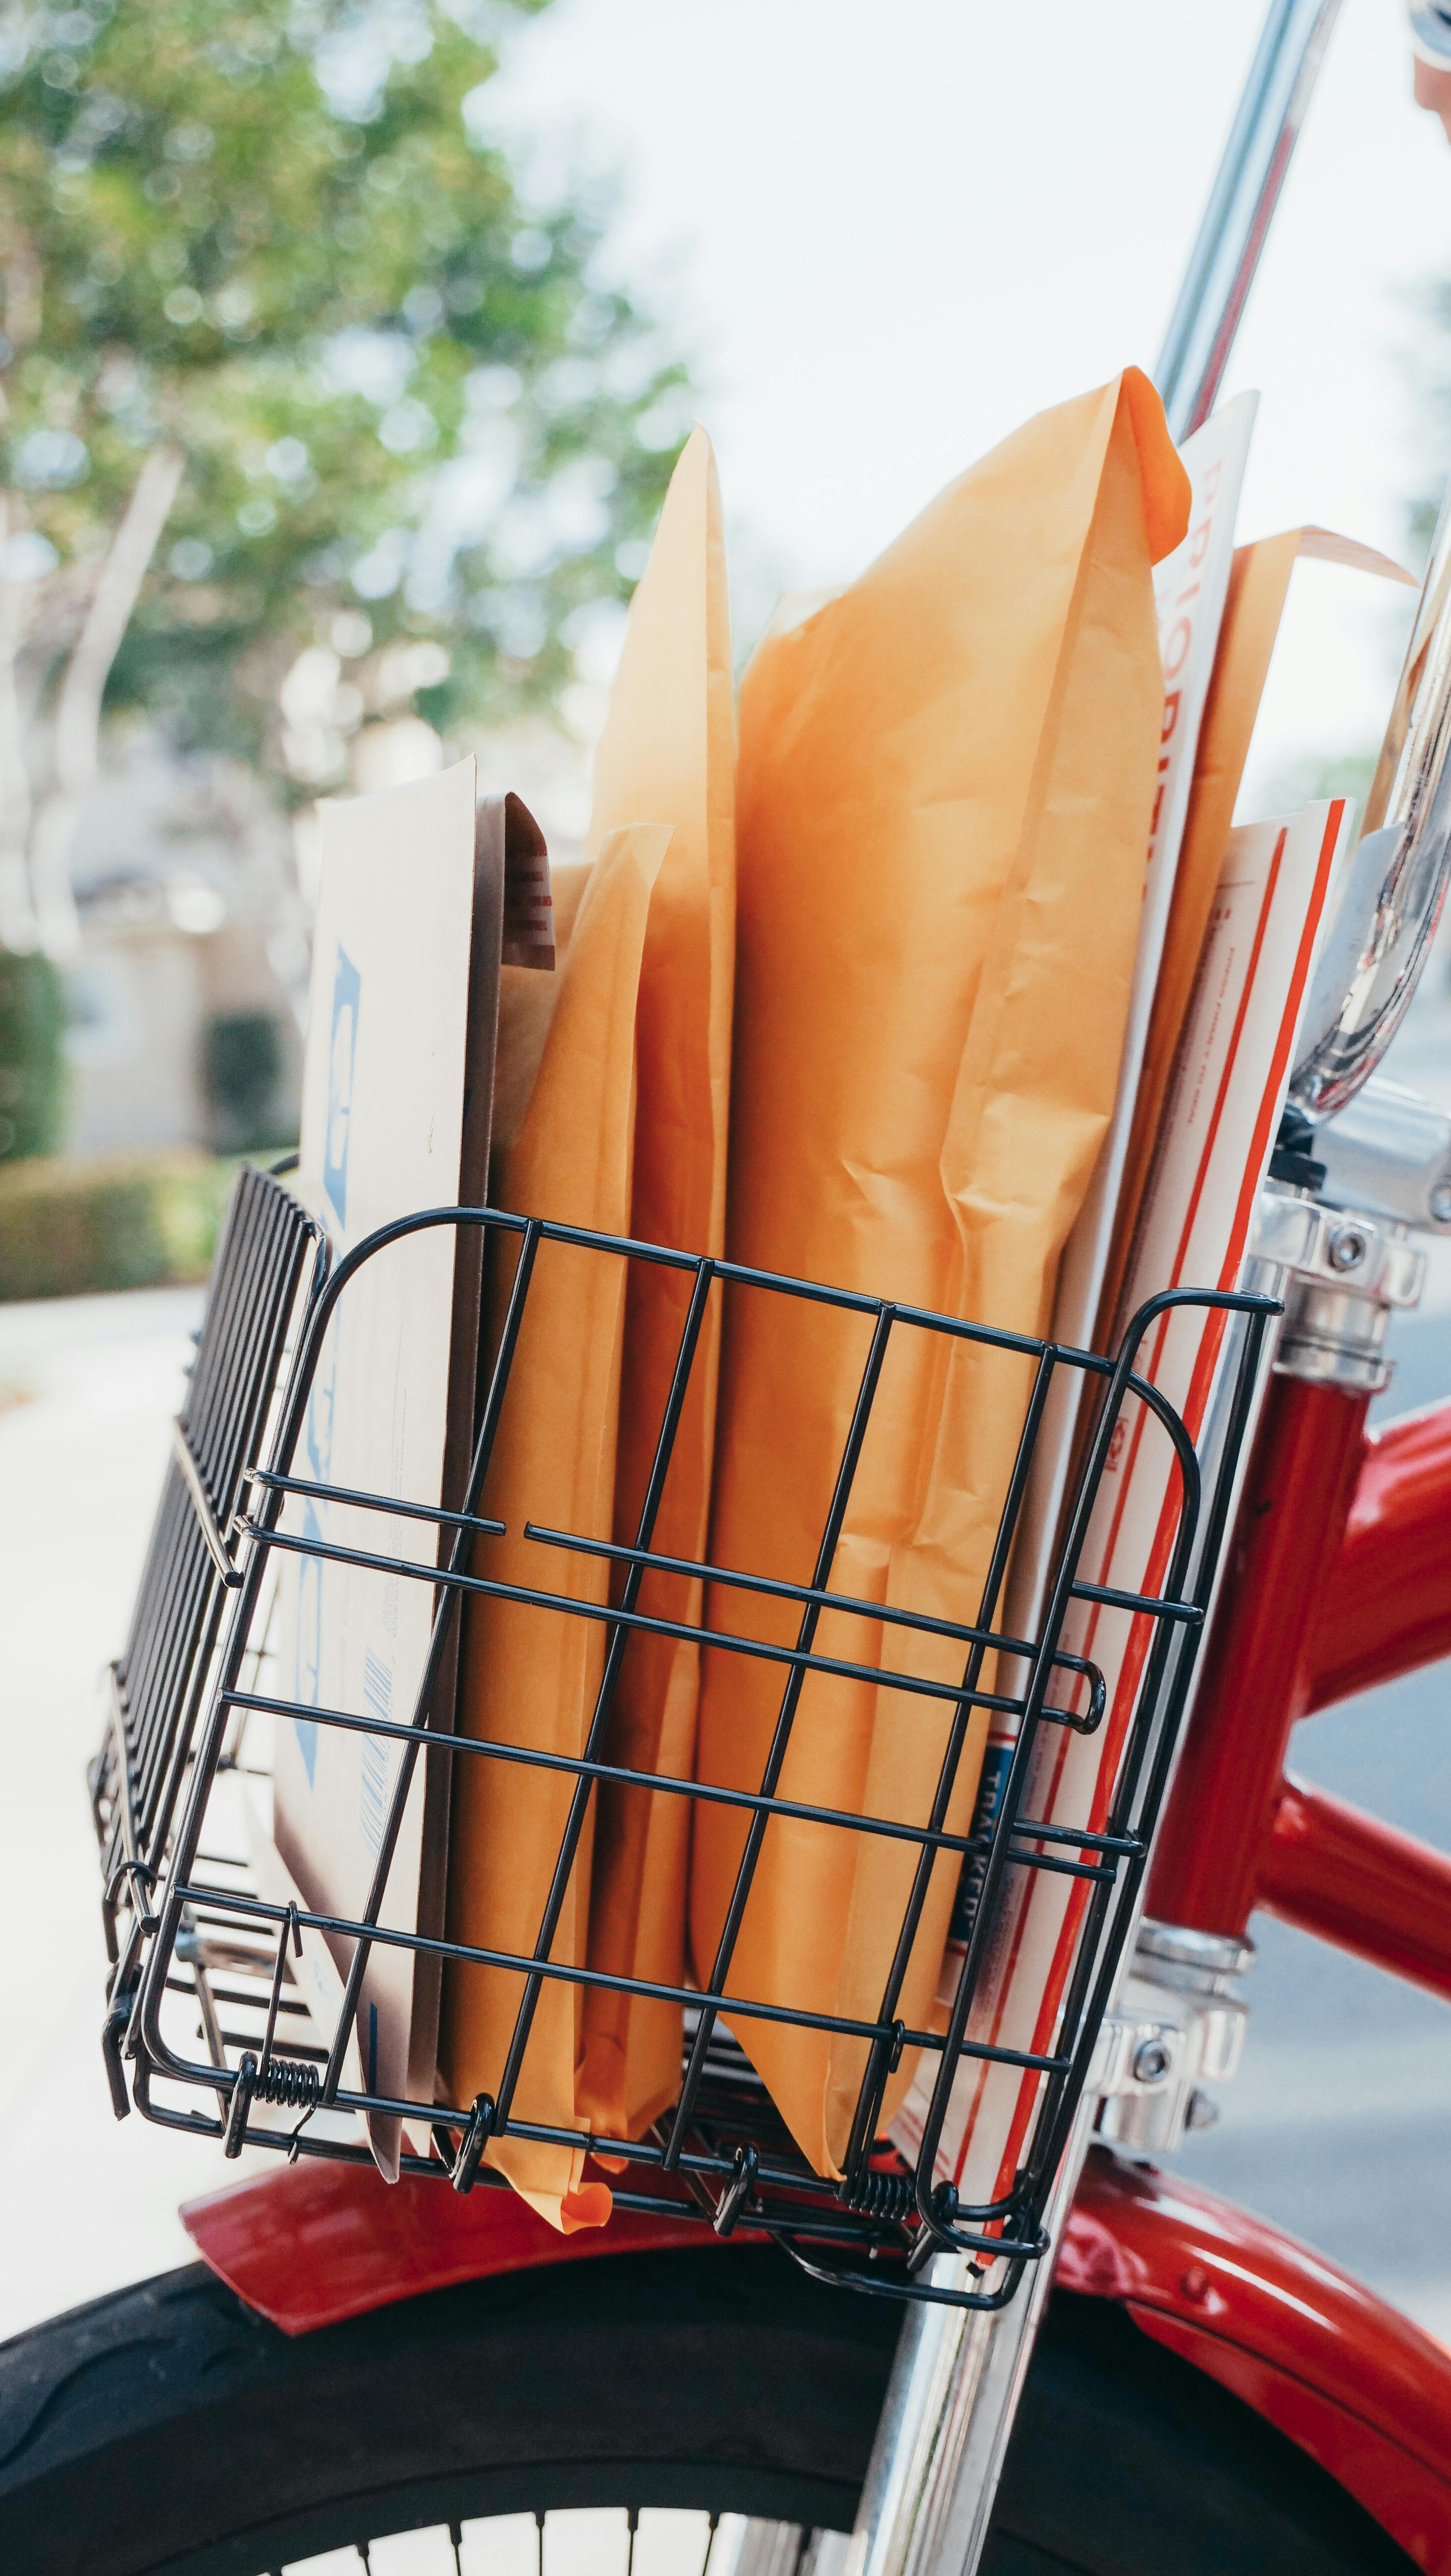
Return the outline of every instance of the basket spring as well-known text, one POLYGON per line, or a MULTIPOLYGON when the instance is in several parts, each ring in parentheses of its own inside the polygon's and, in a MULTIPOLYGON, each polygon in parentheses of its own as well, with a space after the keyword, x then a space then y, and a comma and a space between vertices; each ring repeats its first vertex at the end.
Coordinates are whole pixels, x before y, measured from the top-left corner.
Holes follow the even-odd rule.
POLYGON ((252 2051, 245 2052, 239 2063, 228 2108, 224 2133, 224 2154, 231 2160, 240 2154, 253 2101, 285 2109, 298 2109, 309 2117, 321 2097, 321 2074, 316 2064, 273 2055, 261 2067, 252 2051))
POLYGON ((841 2197, 848 2208, 867 2217, 890 2223, 904 2222, 915 2209, 915 2180, 910 2173, 884 2168, 868 2167, 842 2185, 841 2197))
POLYGON ((283 2109, 311 2110, 316 2106, 321 2094, 321 2076, 319 2068, 311 2062, 274 2055, 267 2067, 259 2072, 254 2098, 259 2102, 283 2109))

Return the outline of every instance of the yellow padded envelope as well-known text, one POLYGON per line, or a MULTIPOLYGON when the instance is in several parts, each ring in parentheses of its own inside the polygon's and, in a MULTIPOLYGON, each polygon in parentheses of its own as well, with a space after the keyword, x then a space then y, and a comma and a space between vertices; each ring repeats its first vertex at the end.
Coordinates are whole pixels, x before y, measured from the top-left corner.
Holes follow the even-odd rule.
MULTIPOLYGON (((615 1234, 628 1232, 634 1155, 636 1010, 651 898, 669 844, 668 828, 638 824, 613 834, 589 873, 527 1108, 500 1170, 502 1203, 522 1213, 615 1234)), ((609 1586, 602 1560, 543 1549, 523 1538, 525 1520, 604 1539, 612 1525, 621 1360, 625 1325, 625 1264, 570 1245, 541 1245, 480 1509, 505 1521, 509 1536, 478 1542, 475 1572, 602 1603, 609 1586)), ((451 1821, 448 1932, 451 1941, 532 1957, 574 1790, 572 1776, 486 1757, 456 1759, 451 1821)), ((457 1732, 578 1758, 590 1725, 606 1650, 600 1622, 475 1595, 465 1621, 457 1732)), ((458 2106, 498 2091, 525 1984, 516 1971, 453 1964, 445 1980, 440 2064, 447 2095, 458 2106)), ((580 1990, 563 1980, 544 1980, 512 2109, 514 2117, 568 2129, 576 2127, 575 2072, 580 2046, 580 1990)), ((582 2181, 583 2155, 566 2147, 509 2137, 489 2142, 486 2155, 544 2215, 564 2229, 601 2223, 610 2211, 608 2188, 582 2181)), ((585 1963, 592 1801, 550 1956, 562 1964, 585 1963)))
MULTIPOLYGON (((629 821, 669 825, 670 842, 652 893, 637 1007, 637 1102, 630 1231, 635 1238, 699 1253, 723 1250, 734 925, 734 698, 722 515, 714 459, 704 430, 696 429, 675 468, 645 573, 632 600, 627 638, 596 760, 590 851, 629 821)), ((593 1968, 678 1985, 683 1972, 689 1805, 681 1796, 607 1784, 598 1794, 589 1953, 593 1968)), ((579 2106, 598 2132, 638 2135, 679 2090, 680 2009, 595 1988, 586 1995, 579 2106)), ((637 1263, 630 1272, 622 1373, 614 1538, 633 1545, 690 1302, 690 1275, 637 1263)), ((700 1662, 696 1647, 636 1632, 626 1647, 604 1748, 609 1760, 632 1769, 691 1776, 700 1662)), ((706 1550, 720 1314, 717 1289, 705 1313, 652 1542, 663 1553, 698 1561, 706 1550)), ((702 1587, 695 1581, 651 1575, 637 1601, 645 1613, 698 1625, 702 1587)))
MULTIPOLYGON (((1183 537, 1189 491, 1152 388, 1132 370, 1105 388, 1035 419, 944 492, 852 588, 760 649, 743 685, 738 783, 738 905, 728 1249, 734 1259, 1031 1333, 1046 1328, 1059 1252, 1081 1201, 1114 1098, 1143 882, 1163 694, 1149 566, 1183 537)), ((831 1579, 840 1592, 937 1616, 973 1619, 1027 1395, 1022 1366, 895 1328, 831 1579)), ((739 1289, 726 1302, 711 1553, 719 1564, 808 1584, 866 1353, 863 1322, 739 1289)), ((770 1822, 728 1984, 735 1996, 817 2012, 878 2016, 915 1862, 912 1850, 810 1821, 770 1822)), ((941 1703, 813 1675, 802 1692, 780 1783, 784 1796, 921 1824, 929 1817, 950 1723, 941 1703)), ((840 2171, 865 2045, 738 2016, 734 2025, 816 2170, 840 2171)), ((699 1777, 757 1790, 782 1698, 783 1671, 714 1649, 706 1658, 699 1727, 699 1777)), ((694 1968, 708 1986, 746 1832, 745 1819, 715 1805, 696 1813, 690 1897, 694 1968)), ((961 1682, 961 1650, 836 1614, 817 1629, 817 1651, 961 1682)), ((936 1864, 897 2009, 910 2028, 930 2014, 958 1868, 936 1864)), ((798 1612, 725 1589, 708 1612, 719 1628, 794 1644, 798 1612)), ((946 1821, 959 1832, 970 1815, 986 1721, 971 1722, 946 1821)), ((911 2076, 911 2052, 889 2085, 883 2119, 911 2076)))

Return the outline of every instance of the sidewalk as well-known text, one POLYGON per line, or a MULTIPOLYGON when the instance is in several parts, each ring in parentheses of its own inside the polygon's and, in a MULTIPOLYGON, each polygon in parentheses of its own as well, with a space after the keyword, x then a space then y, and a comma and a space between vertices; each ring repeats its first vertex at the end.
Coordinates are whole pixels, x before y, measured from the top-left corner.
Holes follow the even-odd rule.
POLYGON ((218 2150, 112 2114, 98 2042, 105 1970, 96 1855, 84 1775, 100 1736, 103 1668, 122 1643, 203 1293, 186 1288, 0 1308, 0 1626, 5 1662, 0 1732, 7 1823, 6 1864, 0 1880, 0 1954, 7 1960, 7 2046, 0 2058, 0 2202, 6 2217, 0 2266, 0 2337, 134 2278, 192 2259, 176 2205, 232 2177, 218 2150))

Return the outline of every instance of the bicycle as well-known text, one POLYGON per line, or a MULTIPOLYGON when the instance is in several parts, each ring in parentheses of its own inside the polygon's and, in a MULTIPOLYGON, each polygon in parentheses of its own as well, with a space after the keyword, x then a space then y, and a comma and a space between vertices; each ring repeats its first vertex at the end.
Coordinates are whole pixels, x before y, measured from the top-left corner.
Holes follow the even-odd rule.
MULTIPOLYGON (((720 2014, 728 1993, 691 1998, 681 2104, 632 2155, 608 2229, 562 2238, 490 2180, 483 2153, 510 2105, 421 2106, 347 2088, 341 2036, 309 2053, 287 1956, 299 1919, 201 1871, 200 1828, 259 1690, 250 1623, 288 1482, 309 1372, 348 1263, 329 1276, 316 1232, 274 1179, 241 1183, 95 1787, 115 1966, 105 2044, 117 2107, 271 2147, 276 2169, 187 2213, 203 2262, 53 2321, 0 2350, 0 2535, 26 2569, 253 2576, 351 2550, 353 2563, 564 2575, 582 2563, 623 2576, 922 2576, 945 2561, 996 2571, 1257 2567, 1314 2572, 1451 2568, 1451 2357, 1341 2274, 1265 2226, 1143 2164, 1183 2134, 1199 2078, 1233 2062, 1249 1912, 1257 1904, 1451 1997, 1451 1861, 1283 1776, 1289 1729, 1309 1708, 1451 1650, 1451 1595, 1440 1542, 1451 1479, 1451 1403, 1367 1437, 1388 1312, 1415 1294, 1409 1232, 1441 1223, 1434 1194, 1451 1189, 1451 1121, 1375 1079, 1423 964, 1451 867, 1443 765, 1451 723, 1451 535, 1433 551, 1387 824, 1363 843, 1351 896, 1361 937, 1351 989, 1317 990, 1245 1293, 1229 1401, 1194 1473, 1181 1441, 1184 1545, 1167 1580, 1131 1605, 1156 1627, 1157 1674, 1118 1774, 1110 1829, 1065 1861, 1012 1796, 974 1841, 981 1925, 1009 1865, 1073 1867, 1091 1885, 1071 2001, 1055 2048, 1025 2062, 1042 2078, 1037 2119, 1009 2198, 973 2211, 876 2142, 875 2116, 900 2022, 871 2025, 848 2186, 828 2191, 794 2155, 720 2014), (383 2191, 344 2112, 414 2119, 401 2182, 383 2191), (1193 1698, 1194 1655, 1226 1534, 1232 1563, 1193 1698), (162 2015, 199 2015, 207 2057, 179 2056, 162 2015), (1287 1312, 1267 1393, 1261 1345, 1280 1289, 1287 1312), (213 2112, 178 2109, 175 2083, 211 2090, 213 2112), (1260 1406, 1242 1485, 1236 1452, 1260 1406)), ((1209 412, 1335 3, 1276 0, 1171 332, 1160 380, 1181 434, 1209 412)), ((1132 1340, 1117 1360, 1055 1352, 1106 1388, 1079 1498, 1085 1513, 1125 1396, 1151 1401, 1132 1340)), ((1022 1733, 1074 1720, 1051 1696, 1066 1676, 1051 1618, 1013 1708, 1022 1733)), ((365 1949, 380 1934, 377 1909, 314 1924, 365 1949)), ((475 1475, 456 1530, 455 1591, 478 1523, 475 1475)), ((689 1258, 592 1239, 599 1258, 689 1258)), ((761 1294, 833 1293, 741 1274, 761 1294)), ((989 1619, 953 1632, 980 1658, 989 1619)), ((451 1209, 426 1222, 515 1225, 451 1209)))

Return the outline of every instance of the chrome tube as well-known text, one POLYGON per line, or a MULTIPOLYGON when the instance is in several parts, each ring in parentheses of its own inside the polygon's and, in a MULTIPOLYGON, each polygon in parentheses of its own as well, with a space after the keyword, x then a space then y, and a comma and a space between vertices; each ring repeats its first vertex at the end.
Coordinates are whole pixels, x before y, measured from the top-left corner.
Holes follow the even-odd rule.
POLYGON ((1182 440, 1208 417, 1214 404, 1323 55, 1339 11, 1340 0, 1272 0, 1161 352, 1155 377, 1175 439, 1182 440))
MULTIPOLYGON (((906 2315, 844 2576, 973 2576, 983 2549, 1006 2450, 1051 2279, 1051 2261, 1032 2266, 1014 2301, 997 2313, 921 2304, 906 2315)), ((1207 416, 1217 391, 1340 0, 1273 0, 1169 330, 1156 376, 1174 434, 1183 438, 1207 416)), ((1055 2243, 1072 2202, 1098 2105, 1085 2092, 1044 2220, 1055 2243)), ((940 2256, 932 2277, 943 2286, 962 2286, 961 2257, 940 2256)), ((1206 1427, 1205 1452, 1213 1459, 1227 1420, 1222 1404, 1206 1427)))
POLYGON ((1446 754, 1451 743, 1451 499, 1449 494, 1437 525, 1422 595, 1363 820, 1362 836, 1347 867, 1307 1004, 1302 1052, 1292 1074, 1291 1093, 1315 1117, 1330 1116, 1351 1100, 1378 1065, 1410 1004, 1439 921, 1451 868, 1451 775, 1446 754))
POLYGON ((1389 1219, 1413 1230, 1444 1236, 1451 1234, 1451 1111, 1382 1076, 1373 1076, 1345 1110, 1316 1129, 1312 1152, 1327 1174, 1317 1196, 1323 1205, 1389 1219))
MULTIPOLYGON (((910 2309, 905 2318, 843 2576, 974 2576, 984 2547, 1013 2424, 1052 2280, 1052 2255, 1029 2268, 1013 2301, 996 2312, 924 2304, 910 2309)), ((1198 1444, 1204 1492, 1214 1494, 1235 1432, 1236 1329, 1231 1328, 1198 1444)), ((1055 2249, 1074 2199, 1099 2109, 1099 2091, 1086 2084, 1043 2221, 1055 2249)), ((1226 1505, 1226 1529, 1233 1527, 1273 1348, 1267 1341, 1238 1446, 1238 1462, 1226 1505)), ((1279 1296, 1286 1275, 1279 1264, 1261 1259, 1250 1265, 1245 1282, 1256 1293, 1279 1296)), ((939 2287, 967 2287, 965 2257, 937 2256, 930 2279, 939 2287)), ((1134 1938, 1148 1890, 1144 1874, 1120 1976, 1132 1974, 1134 1938)), ((1193 1703, 1195 1673, 1179 1731, 1180 1743, 1193 1703)), ((1221 1549, 1215 1589, 1225 1573, 1221 1549)), ((1199 1543, 1211 1544, 1207 1519, 1199 1543)))
MULTIPOLYGON (((1035 2264, 1009 2307, 995 2313, 924 2304, 907 2311, 843 2576, 972 2576, 982 2553, 1016 2411, 1051 2282, 1051 2264, 1035 2264)), ((1089 2143, 1096 2103, 1085 2094, 1044 2220, 1055 2243, 1071 2206, 1089 2143)), ((935 2285, 961 2288, 969 2284, 965 2257, 941 2254, 930 2273, 935 2285)))
POLYGON ((1407 10, 1414 53, 1436 70, 1451 70, 1451 8, 1443 4, 1418 5, 1418 0, 1411 0, 1407 10))

